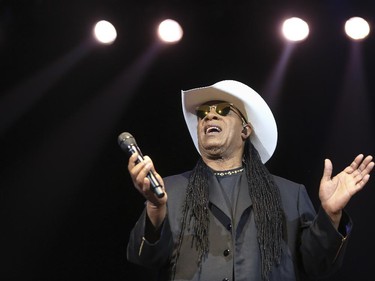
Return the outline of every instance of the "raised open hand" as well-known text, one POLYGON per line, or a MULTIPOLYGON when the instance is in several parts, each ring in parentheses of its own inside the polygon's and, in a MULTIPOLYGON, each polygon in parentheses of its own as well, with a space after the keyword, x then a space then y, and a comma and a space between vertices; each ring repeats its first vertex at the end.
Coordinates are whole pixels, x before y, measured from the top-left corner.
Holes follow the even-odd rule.
POLYGON ((329 216, 330 215, 341 214, 341 210, 345 207, 353 195, 363 188, 369 180, 371 172, 374 166, 373 157, 369 155, 365 159, 363 154, 359 154, 349 166, 332 178, 332 173, 333 167, 332 162, 328 159, 325 160, 324 170, 322 178, 320 183, 319 196, 322 206, 329 216))

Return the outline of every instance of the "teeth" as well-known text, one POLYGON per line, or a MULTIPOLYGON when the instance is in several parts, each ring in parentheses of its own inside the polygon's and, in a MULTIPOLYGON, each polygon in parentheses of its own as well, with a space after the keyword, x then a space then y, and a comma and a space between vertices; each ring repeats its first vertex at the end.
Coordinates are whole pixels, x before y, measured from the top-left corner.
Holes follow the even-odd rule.
POLYGON ((211 127, 210 127, 206 129, 206 133, 215 132, 221 132, 221 129, 219 127, 213 126, 211 127))

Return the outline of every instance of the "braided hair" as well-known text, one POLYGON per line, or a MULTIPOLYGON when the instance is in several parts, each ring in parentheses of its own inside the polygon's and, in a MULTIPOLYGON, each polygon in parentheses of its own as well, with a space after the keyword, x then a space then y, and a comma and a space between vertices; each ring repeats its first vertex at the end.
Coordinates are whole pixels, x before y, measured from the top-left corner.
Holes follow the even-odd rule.
POLYGON ((258 152, 248 139, 246 145, 250 149, 245 149, 244 158, 246 175, 248 180, 249 192, 250 197, 253 203, 254 216, 257 229, 257 235, 261 256, 261 264, 262 280, 268 280, 268 276, 271 269, 274 264, 280 264, 281 254, 281 244, 282 240, 284 215, 282 208, 281 199, 278 187, 276 186, 270 173, 266 167, 262 162, 258 152))
MULTIPOLYGON (((248 138, 245 143, 244 160, 244 165, 246 174, 248 181, 249 195, 253 203, 254 216, 257 229, 257 236, 261 257, 261 264, 262 280, 268 280, 270 271, 273 265, 280 263, 282 249, 281 251, 283 213, 279 191, 273 180, 271 175, 268 170, 262 162, 258 152, 248 138)), ((193 233, 193 243, 198 253, 198 258, 197 262, 200 269, 203 259, 207 256, 209 249, 209 242, 208 238, 209 226, 209 209, 208 179, 211 174, 210 169, 200 157, 189 178, 185 199, 182 208, 182 215, 181 226, 176 248, 176 252, 172 265, 172 281, 174 278, 177 264, 184 235, 186 228, 193 233)))

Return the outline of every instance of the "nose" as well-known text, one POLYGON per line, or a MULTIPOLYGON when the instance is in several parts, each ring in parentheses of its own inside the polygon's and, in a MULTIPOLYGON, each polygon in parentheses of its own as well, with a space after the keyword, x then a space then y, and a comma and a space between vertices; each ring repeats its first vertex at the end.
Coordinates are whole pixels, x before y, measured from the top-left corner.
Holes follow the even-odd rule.
POLYGON ((217 119, 218 117, 218 113, 216 111, 216 106, 214 105, 215 106, 210 106, 210 110, 209 111, 205 117, 207 119, 217 119))

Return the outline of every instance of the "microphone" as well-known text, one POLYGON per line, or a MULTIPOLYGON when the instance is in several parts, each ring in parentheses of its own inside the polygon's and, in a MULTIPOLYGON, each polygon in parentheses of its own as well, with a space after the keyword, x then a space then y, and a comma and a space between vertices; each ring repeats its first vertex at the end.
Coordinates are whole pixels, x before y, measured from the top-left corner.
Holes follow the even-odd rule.
MULTIPOLYGON (((137 152, 138 154, 138 158, 136 161, 136 165, 140 162, 144 161, 144 159, 140 149, 137 144, 134 138, 131 134, 127 132, 124 132, 119 135, 118 139, 118 143, 123 151, 127 152, 129 156, 129 157, 135 153, 137 152)), ((161 184, 159 182, 152 171, 150 170, 147 175, 147 177, 150 181, 152 191, 155 193, 158 198, 162 198, 164 195, 161 184)))

